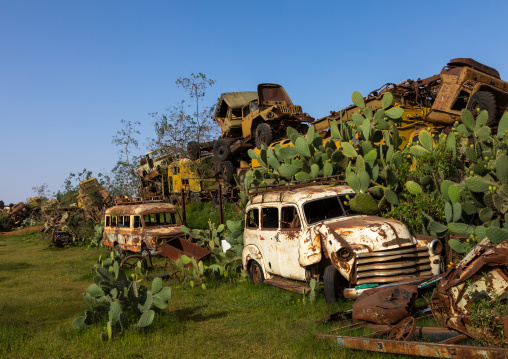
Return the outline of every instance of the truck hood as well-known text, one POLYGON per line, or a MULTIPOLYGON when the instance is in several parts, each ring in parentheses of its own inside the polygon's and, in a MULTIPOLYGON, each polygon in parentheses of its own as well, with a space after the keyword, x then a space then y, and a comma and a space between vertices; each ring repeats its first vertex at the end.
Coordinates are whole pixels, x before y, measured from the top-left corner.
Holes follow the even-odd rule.
MULTIPOLYGON (((371 216, 352 216, 348 217, 338 218, 328 221, 322 223, 318 230, 321 234, 325 236, 327 248, 333 241, 332 238, 337 239, 337 235, 341 238, 357 253, 378 251, 398 248, 417 243, 405 225, 398 221, 393 219, 371 216)), ((335 244, 330 247, 336 247, 335 244)))

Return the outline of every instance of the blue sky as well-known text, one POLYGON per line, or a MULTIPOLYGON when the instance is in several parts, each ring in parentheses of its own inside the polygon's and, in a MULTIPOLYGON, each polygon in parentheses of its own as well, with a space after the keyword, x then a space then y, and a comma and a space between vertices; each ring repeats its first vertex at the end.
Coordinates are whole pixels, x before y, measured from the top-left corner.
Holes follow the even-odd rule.
MULTIPOLYGON (((387 82, 400 82, 408 78, 423 78, 437 73, 451 58, 471 57, 498 70, 504 80, 508 79, 508 42, 506 26, 507 2, 503 1, 312 1, 88 1, 0 1, 0 114, 2 155, 0 159, 0 201, 16 203, 34 195, 32 187, 47 183, 51 191, 59 190, 68 174, 87 168, 95 173, 112 168, 117 160, 117 149, 111 142, 123 119, 142 122, 140 140, 154 135, 150 112, 159 112, 185 98, 185 93, 174 84, 177 78, 200 72, 215 80, 216 84, 208 91, 205 103, 211 106, 222 92, 255 90, 257 83, 269 82, 282 84, 294 101, 312 116, 318 118, 349 105, 351 92, 357 90, 365 94, 387 82)), ((142 146, 140 154, 149 150, 142 146)))

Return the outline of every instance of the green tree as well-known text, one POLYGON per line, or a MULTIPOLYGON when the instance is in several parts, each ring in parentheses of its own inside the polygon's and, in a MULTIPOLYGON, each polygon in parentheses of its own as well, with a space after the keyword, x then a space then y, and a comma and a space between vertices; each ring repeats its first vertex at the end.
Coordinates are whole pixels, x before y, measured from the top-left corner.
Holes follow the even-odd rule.
POLYGON ((215 106, 209 107, 203 104, 207 89, 215 84, 215 81, 207 78, 204 74, 200 73, 196 74, 192 73, 189 77, 181 77, 176 80, 177 86, 183 89, 189 97, 189 104, 184 99, 177 104, 166 109, 167 113, 164 114, 154 113, 149 114, 154 118, 154 126, 156 134, 156 138, 153 142, 156 147, 166 148, 167 151, 176 155, 185 155, 187 150, 187 142, 194 141, 201 143, 215 139, 219 135, 218 128, 211 117, 215 106))
POLYGON ((131 153, 133 149, 139 150, 137 137, 140 133, 139 129, 140 121, 130 121, 120 120, 124 126, 120 131, 119 129, 111 142, 120 148, 118 153, 119 158, 116 164, 112 170, 110 176, 105 176, 105 183, 109 192, 112 196, 117 195, 121 195, 131 197, 136 195, 138 186, 140 183, 139 177, 136 171, 137 164, 139 163, 140 156, 136 156, 131 153))

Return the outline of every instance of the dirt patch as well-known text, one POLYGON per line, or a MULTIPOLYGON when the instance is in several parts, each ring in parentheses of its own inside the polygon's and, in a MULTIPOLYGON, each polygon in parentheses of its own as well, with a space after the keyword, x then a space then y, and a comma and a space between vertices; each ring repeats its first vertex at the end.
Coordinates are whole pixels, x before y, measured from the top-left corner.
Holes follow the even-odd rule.
POLYGON ((42 228, 44 227, 40 226, 32 226, 34 227, 30 227, 22 229, 6 232, 0 232, 0 236, 6 236, 23 234, 29 232, 38 231, 42 228))

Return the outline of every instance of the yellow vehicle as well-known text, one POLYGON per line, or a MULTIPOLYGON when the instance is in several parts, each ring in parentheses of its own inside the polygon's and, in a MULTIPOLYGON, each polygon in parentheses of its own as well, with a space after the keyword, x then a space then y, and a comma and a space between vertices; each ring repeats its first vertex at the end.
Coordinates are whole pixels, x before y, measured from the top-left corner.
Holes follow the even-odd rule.
MULTIPOLYGON (((374 111, 382 107, 382 98, 385 92, 390 92, 393 96, 392 107, 400 107, 404 109, 404 114, 401 122, 397 125, 402 142, 401 146, 405 146, 409 141, 413 131, 419 128, 434 128, 438 131, 450 126, 456 121, 461 121, 461 110, 466 109, 476 115, 478 109, 488 111, 489 117, 487 122, 488 126, 494 127, 503 113, 508 110, 508 83, 500 79, 498 71, 469 58, 457 58, 451 60, 438 74, 424 79, 408 80, 398 84, 389 83, 367 95, 364 103, 374 111)), ((338 112, 331 111, 331 116, 324 117, 312 123, 317 132, 328 132, 332 120, 350 120, 354 113, 358 113, 359 107, 352 105, 338 112)))
MULTIPOLYGON (((234 196, 237 188, 230 185, 230 178, 226 178, 219 179, 217 171, 219 171, 213 166, 212 157, 203 157, 194 161, 187 158, 172 162, 168 167, 168 179, 170 191, 170 199, 176 200, 183 190, 188 198, 197 201, 212 199, 220 184, 225 195, 234 196)), ((234 168, 232 167, 227 169, 232 176, 234 168)), ((243 169, 245 173, 249 167, 243 169)))

